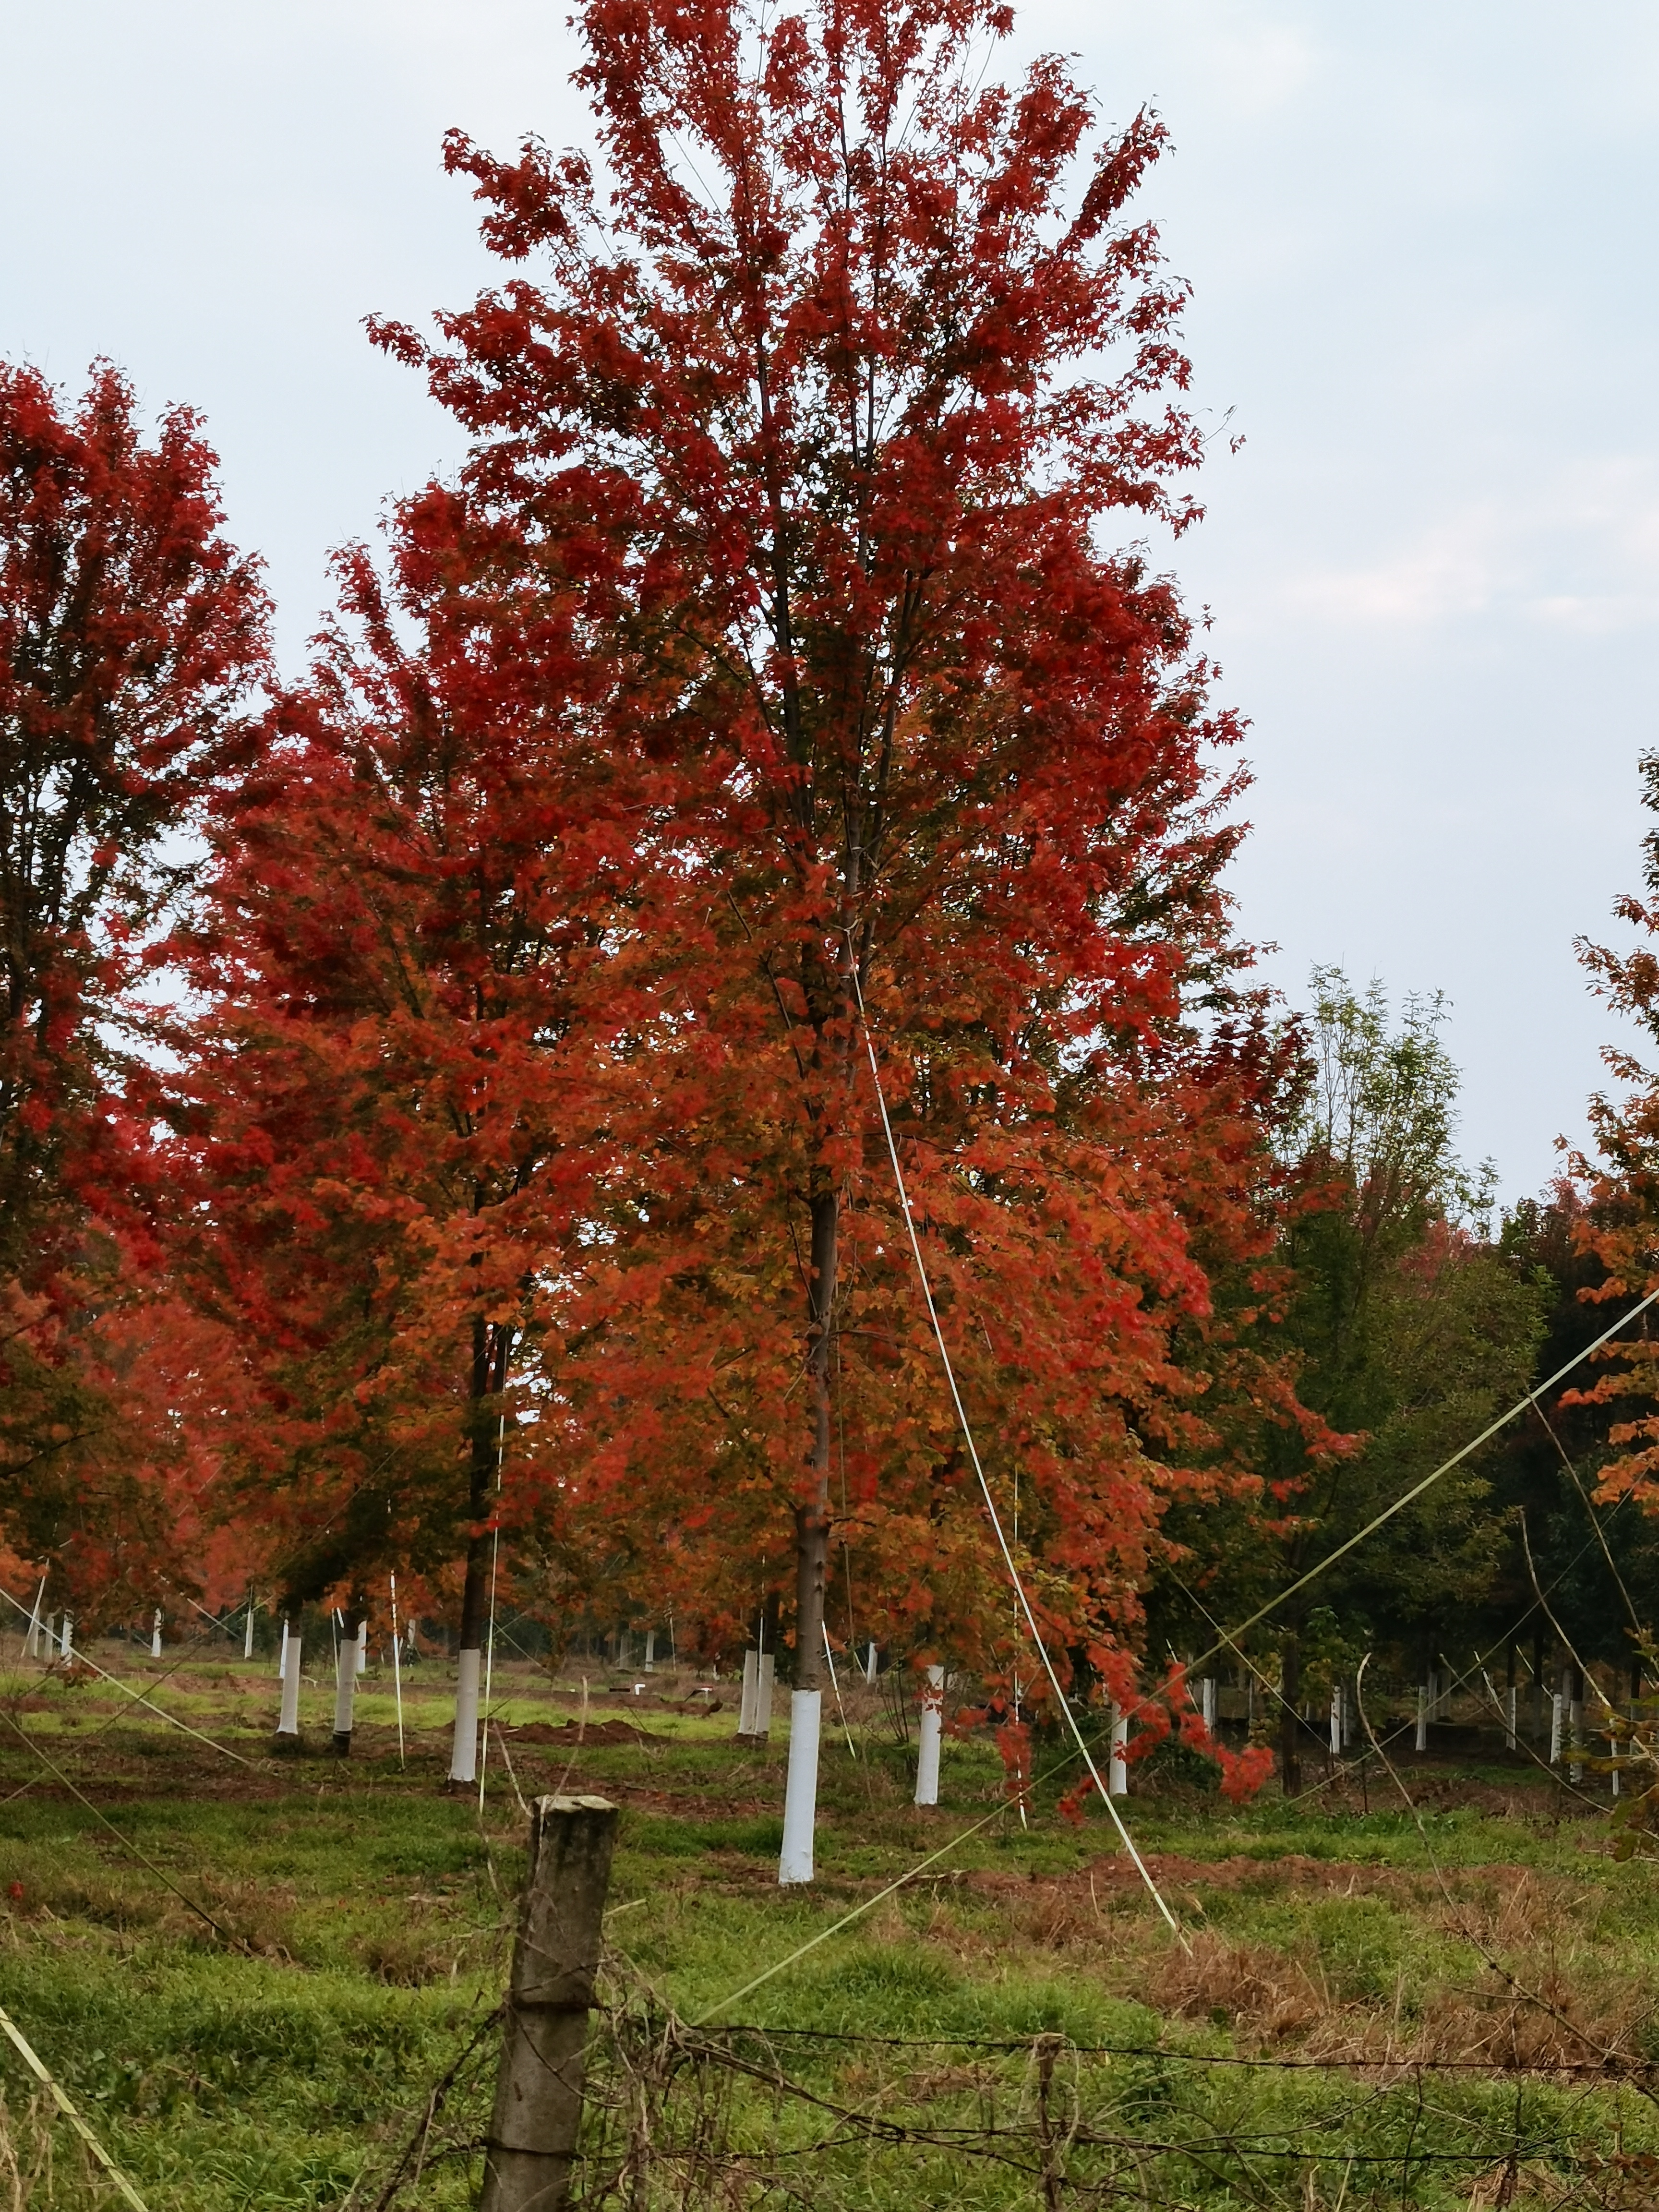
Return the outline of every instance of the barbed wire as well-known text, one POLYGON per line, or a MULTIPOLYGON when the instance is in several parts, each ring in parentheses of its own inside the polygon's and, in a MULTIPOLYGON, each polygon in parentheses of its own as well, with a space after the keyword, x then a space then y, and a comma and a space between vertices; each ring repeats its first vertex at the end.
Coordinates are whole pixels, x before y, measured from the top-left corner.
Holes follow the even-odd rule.
MULTIPOLYGON (((1275 2072, 1399 2070, 1520 2076, 1566 2075, 1620 2079, 1627 2074, 1648 2076, 1659 2073, 1659 2061, 1633 2057, 1595 2061, 1443 2058, 1410 2055, 1262 2056, 1197 2051, 1165 2045, 1084 2043, 1064 2038, 1065 2050, 1078 2056, 1136 2058, 1212 2067, 1275 2072)), ((950 2034, 921 2037, 898 2037, 847 2031, 728 2023, 722 2033, 888 2049, 978 2050, 1007 2054, 1031 2049, 1034 2037, 994 2039, 950 2034)))
MULTIPOLYGON (((1284 2181, 1340 2167, 1349 2203, 1368 2178, 1412 2203, 1414 2175, 1507 2175, 1507 2203, 1529 2165, 1540 2165, 1584 2191, 1646 2172, 1652 2154, 1606 2154, 1607 2106, 1599 2094, 1633 2086, 1621 2073, 1568 2059, 1243 2056, 1137 2043, 1082 2043, 1054 2030, 1006 2039, 943 2033, 913 2037, 737 2022, 707 2031, 687 2025, 612 1954, 586 2054, 584 2130, 568 2202, 590 2212, 808 2204, 818 2209, 887 2203, 898 2172, 884 2182, 843 2162, 859 2154, 894 2157, 917 2161, 995 2174, 1045 2208, 1124 2202, 1196 2212, 1200 2200, 1284 2209, 1284 2181), (1170 2086, 1170 2066, 1370 2077, 1364 2091, 1293 2112, 1239 2112, 1170 2086), (861 2096, 847 2094, 860 2052, 974 2054, 1002 2064, 884 2077, 861 2096), (1516 2101, 1506 2118, 1431 2097, 1428 2085, 1445 2076, 1513 2082, 1516 2101), (839 2054, 837 2076, 804 2080, 779 2051, 824 2045, 839 2054), (1527 2091, 1571 2083, 1579 2119, 1554 2107, 1527 2109, 1527 2091), (816 2160, 810 2185, 793 2178, 816 2160)), ((494 2070, 483 2062, 483 2021, 422 2109, 373 2202, 372 2212, 398 2212, 424 2172, 482 2154, 494 2070)), ((1584 2201, 1613 2208, 1621 2197, 1594 2193, 1584 2201)), ((1632 2057, 1632 2072, 1656 2069, 1632 2057)))

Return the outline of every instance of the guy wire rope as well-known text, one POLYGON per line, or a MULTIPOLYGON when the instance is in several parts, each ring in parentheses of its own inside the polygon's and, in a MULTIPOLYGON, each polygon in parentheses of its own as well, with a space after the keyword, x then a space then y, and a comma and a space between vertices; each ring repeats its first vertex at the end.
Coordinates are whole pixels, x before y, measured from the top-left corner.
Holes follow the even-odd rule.
MULTIPOLYGON (((863 1917, 882 1902, 921 1877, 931 1868, 949 1856, 959 1847, 1005 1814, 1009 1808, 1006 1802, 998 1806, 991 1812, 967 1826, 894 1880, 836 1919, 830 1926, 821 1930, 703 2010, 689 2025, 695 2027, 704 2026, 731 2006, 792 1967, 805 1956, 863 1917)), ((1659 1299, 1659 1290, 1651 1292, 1594 1341, 1498 1421, 1492 1424, 1476 1438, 1410 1491, 1353 1539, 1340 1547, 1297 1583, 1291 1585, 1261 1608, 1249 1620, 1231 1632, 1223 1632, 1220 1642, 1191 1662, 1188 1671, 1226 1649, 1236 1648, 1234 1639, 1248 1632, 1249 1628, 1272 1612, 1283 1599, 1313 1579, 1328 1566, 1385 1522, 1403 1505, 1422 1493, 1437 1479, 1498 1431, 1543 1393, 1562 1379, 1585 1358, 1610 1340, 1625 1324, 1659 1299)), ((887 1120, 884 1101, 881 1091, 867 1022, 863 1023, 866 1043, 876 1079, 877 1097, 880 1106, 890 1155, 894 1159, 895 1171, 898 1173, 890 1128, 887 1120)), ((1125 1832, 1125 1839, 1128 1844, 1131 1855, 1149 1891, 1172 1927, 1176 1925, 1130 1840, 1125 1832)), ((1074 1753, 1069 1750, 1041 1774, 1032 1778, 1032 1784, 1050 1779, 1070 1764, 1074 1753)), ((1086 1744, 1083 1743, 1074 1717, 1062 1699, 1062 1706, 1079 1741, 1079 1746, 1092 1773, 1098 1782, 1097 1773, 1086 1744)), ((855 967, 853 971, 855 989, 861 1018, 865 1012, 855 967)), ((1016 1575, 1014 1581, 1017 1594, 1023 1599, 1024 1593, 1016 1575)), ((1109 1797, 1104 1801, 1116 1820, 1115 1809, 1109 1797)), ((1184 1944, 1187 1941, 1177 1926, 1175 1930, 1184 1944)), ((913 1250, 916 1248, 913 1227, 910 1231, 913 1250)), ((902 1199, 903 1189, 902 1180, 901 1173, 898 1177, 902 1199)), ((905 1209, 908 1225, 909 1218, 907 1201, 905 1209)), ((934 1316, 934 1327, 937 1334, 938 1322, 934 1316)), ((953 1374, 951 1379, 953 1395, 955 1389, 953 1374)), ((922 1273, 925 1286, 926 1278, 924 1268, 922 1273)), ((945 1364, 949 1371, 948 1354, 945 1364)), ((1124 1832, 1120 1820, 1120 1832, 1124 1832)), ((932 1311, 931 1296, 928 1304, 932 1311)))
POLYGON ((1275 1595, 1189 1663, 1189 1673, 1220 1654, 1297 1593, 1310 1585, 1328 1569, 1363 1542, 1509 1424, 1659 1299, 1659 1288, 1656 1288, 1552 1375, 1490 1424, 1482 1431, 1376 1516, 1361 1528, 1275 1595))
MULTIPOLYGON (((1639 1637, 1644 1632, 1633 1601, 1608 1544, 1601 1522, 1571 1458, 1541 1406, 1534 1404, 1534 1412, 1559 1457, 1580 1500, 1626 1610, 1632 1628, 1639 1637)), ((1629 1493, 1627 1490, 1615 1501, 1613 1511, 1629 1493)))
POLYGON ((176 1883, 93 1802, 72 1779, 47 1756, 37 1740, 24 1730, 14 1716, 8 1712, 0 1716, 46 1771, 103 1826, 125 1850, 190 1911, 224 1942, 250 1956, 253 1955, 246 1942, 222 1926, 216 1919, 176 1883))
MULTIPOLYGON (((1283 1600, 1306 1584, 1387 1521, 1395 1512, 1428 1489, 1438 1478, 1504 1426, 1511 1419, 1565 1376, 1617 1334, 1620 1328, 1659 1299, 1659 1289, 1655 1289, 1607 1330, 1513 1408, 1382 1513, 1356 1536, 1334 1551, 1301 1579, 1280 1593, 1236 1630, 1223 1634, 1220 1641, 1190 1663, 1193 1668, 1226 1649, 1234 1647, 1234 1639, 1270 1613, 1283 1600)), ((816 1948, 848 1928, 879 1904, 916 1879, 1005 1814, 1008 1807, 1000 1804, 991 1813, 976 1820, 902 1875, 795 1948, 707 2008, 690 2025, 701 2026, 789 1968, 816 1948)), ((902 1198, 903 1186, 881 1088, 855 962, 850 967, 868 1055, 870 1059, 890 1152, 902 1198)), ((1173 1921, 1117 1815, 1111 1801, 1103 1791, 1109 1811, 1117 1823, 1136 1864, 1164 1915, 1185 1945, 1187 1939, 1173 1921)), ((1086 1743, 1083 1742, 1073 1715, 1061 1702, 1098 1788, 1098 1776, 1086 1743)), ((1032 1782, 1051 1778, 1070 1763, 1074 1753, 1068 1752, 1032 1782)), ((921 1267, 907 1203, 905 1210, 913 1249, 921 1267)), ((1016 1574, 1013 1579, 1017 1595, 1023 1600, 1024 1594, 1016 1574)), ((950 1370, 947 1353, 945 1362, 955 1396, 954 1374, 950 1370)), ((938 1325, 936 1314, 933 1321, 937 1335, 938 1325)), ((925 1288, 926 1276, 924 1267, 921 1271, 925 1288)), ((1001 1534, 1000 1524, 996 1524, 1000 1540, 1001 1534)), ((931 1294, 927 1301, 932 1312, 931 1294)), ((992 1516, 995 1525, 994 1505, 992 1516)))
MULTIPOLYGON (((80 1747, 103 1733, 123 1717, 123 1708, 112 1708, 99 1723, 86 1730, 76 1739, 80 1747)), ((152 1684, 152 1689, 161 1689, 187 1663, 191 1654, 183 1649, 166 1673, 152 1684)), ((33 1789, 38 1778, 32 1778, 0 1799, 1 1807, 33 1789)), ((76 1656, 83 1658, 85 1655, 77 1650, 76 1656)))
POLYGON ((983 1503, 1009 1577, 1059 1711, 1063 1714, 1093 1782, 1130 1856, 1162 1916, 1183 1948, 1190 1953, 1191 1943, 1159 1891, 1096 1766, 1089 1745, 1060 1686, 1012 1553, 981 1459, 942 1330, 903 1179, 862 994, 861 983, 848 941, 848 969, 854 986, 874 1089, 898 1197, 927 1310, 945 1375, 951 1396, 975 1471, 983 1503))
POLYGON ((79 2112, 8 2014, 0 2008, 0 2029, 19 2052, 27 2066, 48 2092, 61 2115, 69 2121, 94 2158, 135 2212, 149 2212, 143 2197, 103 2147, 79 2112))
MULTIPOLYGON (((258 1763, 241 1755, 175 1716, 166 1711, 105 1670, 80 1647, 76 1647, 72 1656, 123 1694, 166 1722, 209 1745, 212 1749, 256 1771, 258 1763)), ((0 1596, 27 1619, 29 1611, 0 1586, 0 1596)))
MULTIPOLYGON (((1595 1547, 1594 1537, 1584 1543, 1553 1578, 1547 1589, 1536 1595, 1507 1631, 1494 1638, 1484 1651, 1477 1650, 1468 1668, 1453 1669, 1449 1660, 1445 1662, 1452 1677, 1448 1690, 1449 1696, 1468 1686, 1479 1673, 1486 1685, 1487 1698, 1502 1719, 1504 1711, 1486 1671, 1486 1662, 1518 1633, 1534 1613, 1541 1610, 1548 1616, 1547 1594, 1559 1587, 1573 1568, 1595 1547)), ((1164 1571, 1212 1629, 1223 1636, 1224 1642, 1266 1694, 1289 1712, 1295 1711, 1272 1679, 1244 1652, 1235 1646, 1194 1592, 1166 1565, 1164 1571)), ((1285 1802, 1295 1805, 1321 1793, 1356 1765, 1355 1761, 1339 1761, 1330 1772, 1285 1802)), ((1411 1728, 1413 1723, 1407 1717, 1382 1739, 1386 1742, 1411 1728)), ((1615 1514, 1629 1496, 1627 1492, 1614 1504, 1615 1514)))

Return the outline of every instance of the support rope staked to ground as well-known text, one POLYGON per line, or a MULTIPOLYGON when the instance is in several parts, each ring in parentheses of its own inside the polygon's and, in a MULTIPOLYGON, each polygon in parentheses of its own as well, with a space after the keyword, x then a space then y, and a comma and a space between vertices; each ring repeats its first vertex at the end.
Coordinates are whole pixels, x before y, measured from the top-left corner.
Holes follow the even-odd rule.
POLYGON ((495 1637, 501 1503, 504 1483, 504 1443, 505 1414, 498 1416, 496 1463, 496 1504, 492 1535, 489 1620, 482 1720, 483 1743, 478 1747, 478 1809, 481 1817, 484 1805, 485 1779, 488 1759, 489 1709, 493 1688, 493 1661, 495 1637))
MULTIPOLYGON (((1568 1653, 1583 1681, 1594 1691, 1613 1726, 1607 1731, 1611 1741, 1623 1718, 1557 1620, 1540 1585, 1533 1557, 1523 1510, 1520 1521, 1524 1553, 1538 1604, 1564 1650, 1568 1653)), ((1573 1779, 1582 1779, 1582 1762, 1566 1759, 1573 1779)), ((1631 1606, 1632 1620, 1640 1635, 1640 1626, 1631 1606)), ((1651 1753, 1645 1754, 1650 1764, 1654 1763, 1651 1753)))
POLYGON ((100 1823, 139 1863, 222 1940, 251 1957, 255 1955, 246 1942, 222 1926, 215 1917, 159 1868, 80 1788, 46 1753, 36 1738, 29 1735, 9 1712, 0 1712, 0 1717, 25 1745, 43 1767, 100 1823))
POLYGON ((1191 1662, 1194 1669, 1235 1644, 1237 1641, 1380 1528, 1529 1407, 1535 1408, 1538 1400, 1617 1335, 1623 1328, 1659 1301, 1659 1288, 1654 1289, 1553 1374, 1488 1425, 1482 1431, 1377 1514, 1360 1529, 1252 1613, 1191 1662))
MULTIPOLYGON (((1006 1566, 1077 1747, 1032 1781, 1047 1781, 1063 1771, 1079 1753, 1146 1888, 1184 1948, 1190 1950, 1189 1942, 1165 1903, 1101 1779, 1091 1753, 1069 1704, 1060 1692, 1008 1547, 958 1391, 932 1294, 904 1185, 855 963, 850 969, 882 1123, 912 1250, 952 1398, 1006 1566)), ((1443 1477, 1659 1299, 1656 1288, 1524 1398, 1321 1561, 1190 1663, 1188 1673, 1227 1650, 1286 1599, 1306 1587, 1443 1477)), ((789 1968, 1002 1817, 1010 1808, 1006 1803, 969 1826, 831 1924, 703 2011, 691 2025, 701 2026, 789 1968)))
POLYGON ((9 2014, 0 2008, 0 2031, 12 2043, 30 2070, 46 2088, 62 2116, 70 2123, 104 2172, 136 2212, 149 2212, 143 2197, 103 2147, 67 2095, 9 2014))
MULTIPOLYGON (((112 1708, 94 1726, 88 1728, 76 1740, 78 1747, 83 1749, 87 1743, 99 1736, 125 1717, 123 1708, 112 1708)), ((186 1650, 181 1650, 179 1656, 163 1675, 151 1686, 154 1691, 164 1687, 188 1662, 192 1655, 186 1650)), ((0 1798, 1 1808, 34 1787, 35 1778, 32 1778, 0 1798)))
MULTIPOLYGON (((1632 1627, 1639 1638, 1645 1632, 1627 1587, 1608 1544, 1605 1531, 1570 1455, 1540 1405, 1534 1404, 1534 1412, 1559 1457, 1583 1507, 1607 1565, 1620 1593, 1632 1627)), ((1627 1490, 1614 1502, 1613 1513, 1632 1492, 1627 1490)))
MULTIPOLYGON (((104 1669, 82 1649, 73 1647, 70 1656, 87 1667, 117 1690, 162 1720, 208 1745, 218 1753, 256 1771, 262 1771, 258 1762, 245 1757, 175 1716, 165 1711, 104 1669)), ((0 1596, 27 1619, 29 1611, 1 1586, 0 1596)))
MULTIPOLYGON (((1508 1630, 1493 1639, 1484 1651, 1477 1650, 1468 1668, 1455 1668, 1443 1652, 1439 1656, 1451 1678, 1445 1692, 1448 1698, 1469 1686, 1478 1674, 1485 1686, 1486 1695, 1507 1734, 1509 1717, 1486 1673, 1486 1662, 1499 1650, 1516 1639, 1533 1613, 1541 1610, 1554 1626, 1554 1620, 1547 1602, 1547 1592, 1556 1589, 1583 1559, 1588 1556, 1599 1539, 1611 1566, 1613 1563, 1600 1523, 1595 1524, 1595 1539, 1588 1540, 1554 1576, 1545 1591, 1539 1592, 1508 1630)), ((1212 1631, 1222 1636, 1224 1643, 1265 1692, 1297 1721, 1298 1727, 1305 1725, 1302 1714, 1285 1698, 1278 1685, 1232 1641, 1193 1591, 1166 1566, 1170 1579, 1212 1631)), ((1325 1776, 1285 1802, 1297 1805, 1327 1790, 1363 1765, 1365 1753, 1362 1750, 1358 1759, 1338 1759, 1325 1776)), ((1398 1723, 1381 1741, 1388 1742, 1413 1730, 1415 1723, 1409 1716, 1398 1723)), ((1618 1500, 1608 1517, 1611 1521, 1628 1498, 1628 1492, 1618 1500)), ((1523 1746, 1547 1775, 1551 1769, 1523 1746)), ((1585 1496, 1574 1470, 1567 1462, 1581 1496, 1585 1496)), ((1552 1774, 1551 1778, 1559 1782, 1560 1778, 1552 1774)), ((1587 1803, 1595 1802, 1586 1797, 1582 1800, 1587 1803)))
MULTIPOLYGON (((1364 1705, 1363 1683, 1369 1652, 1356 1678, 1356 1700, 1363 1726, 1379 1759, 1409 1810, 1429 1863, 1460 1936, 1505 1984, 1515 1996, 1528 2003, 1566 2029, 1582 2045, 1597 2052, 1604 2067, 1615 2069, 1625 2064, 1624 2054, 1612 2049, 1559 2008, 1551 1998, 1522 1983, 1469 1926, 1454 1896, 1417 1804, 1376 1735, 1364 1705)), ((1650 2102, 1659 2103, 1650 2082, 1642 2075, 1630 2075, 1632 2086, 1650 2102)))
POLYGON ((950 1394, 1004 1565, 1060 1713, 1063 1714, 1093 1783, 1109 1812, 1122 1843, 1160 1913, 1185 1950, 1190 1951, 1189 1941, 1152 1878, 1097 1767, 1088 1743, 1060 1685, 1012 1552, 979 1454, 974 1432, 960 1392, 937 1310, 890 1119, 855 961, 850 959, 849 965, 875 1093, 900 1206, 927 1310, 948 1383, 950 1394))

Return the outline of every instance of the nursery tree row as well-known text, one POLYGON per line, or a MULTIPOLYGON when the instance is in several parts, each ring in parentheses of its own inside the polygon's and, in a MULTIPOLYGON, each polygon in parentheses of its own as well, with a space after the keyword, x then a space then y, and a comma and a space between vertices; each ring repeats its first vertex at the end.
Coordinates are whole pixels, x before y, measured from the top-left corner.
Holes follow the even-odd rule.
MULTIPOLYGON (((736 1, 591 0, 579 17, 594 153, 445 151, 478 200, 499 282, 429 331, 372 326, 465 430, 465 463, 393 507, 381 542, 339 552, 336 608, 298 679, 275 670, 258 566, 228 544, 203 424, 180 410, 151 430, 113 368, 70 399, 26 368, 0 373, 0 894, 6 1024, 0 1060, 0 1505, 15 1588, 40 1572, 86 1625, 252 1583, 280 1610, 321 1599, 360 1622, 388 1584, 454 1623, 467 1722, 495 1559, 515 1600, 549 1621, 675 1615, 684 1649, 736 1652, 769 1618, 809 1734, 827 1644, 872 1638, 909 1665, 969 1668, 1006 1700, 1035 1673, 933 1340, 910 1231, 1036 1619, 1075 1688, 1122 1703, 1355 1529, 1649 1283, 1650 1085, 1601 1115, 1605 1160, 1494 1229, 1487 1190, 1460 1165, 1440 1009, 1317 975, 1309 1012, 1288 1015, 1259 987, 1222 878, 1242 834, 1239 732, 1174 584, 1149 551, 1197 520, 1179 283, 1133 200, 1164 137, 1148 114, 1114 133, 1053 57, 1005 84, 983 63, 1011 21, 1001 6, 874 0, 778 18, 736 1)), ((1519 1512, 1574 1617, 1607 1641, 1606 1599, 1548 1437, 1520 1428, 1430 1494, 1265 1632, 1292 1692, 1302 1648, 1437 1647, 1516 1612, 1519 1512)), ((1651 1439, 1594 1404, 1551 1412, 1586 1484, 1633 1492, 1619 1536, 1645 1561, 1651 1439)), ((1651 963, 1590 954, 1617 996, 1650 1012, 1651 963)), ((811 1833, 811 1762, 795 1762, 792 1834, 811 1833)))

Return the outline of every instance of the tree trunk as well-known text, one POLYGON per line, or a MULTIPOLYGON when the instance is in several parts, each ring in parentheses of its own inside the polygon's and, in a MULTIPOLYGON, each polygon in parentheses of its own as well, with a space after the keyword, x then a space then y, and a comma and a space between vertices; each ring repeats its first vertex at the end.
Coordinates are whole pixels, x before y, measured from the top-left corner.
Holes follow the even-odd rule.
POLYGON ((817 1193, 812 1200, 808 1364, 813 1421, 805 1498, 796 1508, 797 1571, 794 1683, 791 1703, 791 1742, 779 1880, 784 1884, 811 1881, 812 1876, 826 1583, 830 1532, 829 1512, 832 1431, 830 1391, 832 1321, 837 1284, 840 1187, 838 1182, 817 1193))
POLYGON ((1282 1792, 1287 1798, 1299 1794, 1301 1784, 1301 1759, 1299 1697, 1300 1692, 1299 1637, 1294 1631, 1285 1636, 1282 1647, 1280 1692, 1282 1700, 1280 1733, 1280 1764, 1282 1792))
POLYGON ((467 1547, 458 1656, 457 1698, 449 1779, 469 1784, 476 1779, 483 1645, 489 1620, 490 1565, 494 1548, 490 1533, 481 1525, 490 1516, 492 1492, 498 1486, 501 1463, 500 1413, 490 1412, 490 1401, 504 1390, 511 1335, 506 1328, 477 1317, 474 1319, 471 1389, 471 1430, 469 1479, 468 1517, 473 1528, 467 1547))
POLYGON ((337 1656, 336 1696, 331 1747, 337 1756, 349 1756, 354 1729, 355 1700, 359 1668, 359 1655, 367 1635, 368 1608, 367 1595, 360 1589, 352 1595, 337 1656))
POLYGON ((837 1285, 840 1190, 838 1187, 818 1194, 812 1206, 811 1263, 812 1274, 809 1302, 809 1377, 812 1395, 813 1430, 807 1499, 797 1508, 797 1626, 793 1685, 797 1691, 818 1691, 822 1686, 825 1594, 829 1550, 832 1420, 830 1390, 832 1317, 837 1285))
POLYGON ((1533 1677, 1534 1734, 1535 1739, 1541 1736, 1544 1724, 1546 1656, 1545 1638, 1542 1627, 1535 1626, 1533 1639, 1532 1667, 1533 1677))

